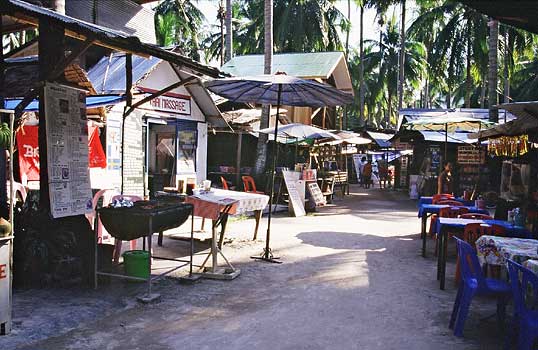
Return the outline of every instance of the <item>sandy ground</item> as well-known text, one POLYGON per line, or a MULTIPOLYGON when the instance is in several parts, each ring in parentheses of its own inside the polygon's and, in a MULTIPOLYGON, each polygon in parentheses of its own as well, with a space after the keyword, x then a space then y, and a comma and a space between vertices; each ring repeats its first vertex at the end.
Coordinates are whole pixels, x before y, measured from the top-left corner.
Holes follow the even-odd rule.
MULTIPOLYGON (((416 202, 406 199, 405 194, 387 190, 365 190, 352 187, 351 196, 336 200, 333 206, 322 208, 315 214, 300 218, 277 215, 272 226, 272 247, 284 263, 279 265, 250 260, 251 255, 260 253, 264 243, 261 239, 252 243, 253 219, 229 222, 228 237, 232 240, 224 247, 224 253, 242 272, 240 277, 232 281, 203 280, 192 285, 179 284, 173 277, 159 282, 155 288, 163 297, 159 303, 144 305, 134 302, 134 296, 142 289, 131 284, 119 283, 93 291, 81 290, 26 291, 15 293, 15 329, 12 335, 0 338, 0 349, 142 349, 146 350, 183 349, 495 349, 501 349, 503 334, 495 324, 493 300, 475 300, 466 325, 464 340, 453 337, 447 325, 455 294, 453 283, 454 256, 449 258, 446 291, 441 291, 436 280, 436 261, 433 255, 433 241, 429 241, 429 258, 420 257, 419 221, 416 215, 416 202)), ((186 249, 187 243, 167 238, 164 247, 170 251, 186 249)), ((260 237, 265 237, 265 218, 260 230, 260 237)), ((170 235, 181 234, 187 228, 181 228, 170 235)), ((204 243, 198 243, 197 250, 205 248, 204 243)))

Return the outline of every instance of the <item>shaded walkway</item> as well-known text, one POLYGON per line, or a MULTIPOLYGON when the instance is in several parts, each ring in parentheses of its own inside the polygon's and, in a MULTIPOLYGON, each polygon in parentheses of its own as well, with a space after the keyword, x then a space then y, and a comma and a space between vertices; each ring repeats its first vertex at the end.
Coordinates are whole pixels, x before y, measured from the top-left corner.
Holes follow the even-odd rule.
MULTIPOLYGON (((233 242, 225 247, 225 254, 242 269, 242 276, 231 282, 205 280, 192 286, 181 285, 173 280, 165 280, 156 287, 163 295, 162 303, 146 306, 140 305, 118 312, 65 334, 23 347, 27 349, 321 349, 455 349, 502 348, 494 343, 501 339, 494 320, 480 321, 496 309, 492 303, 479 303, 472 309, 464 340, 453 337, 446 326, 455 294, 449 281, 447 291, 440 291, 435 276, 436 263, 433 257, 425 259, 420 257, 419 222, 416 216, 416 204, 399 193, 379 190, 361 190, 351 187, 355 195, 336 200, 334 206, 320 209, 318 215, 299 218, 279 217, 274 220, 272 246, 285 263, 280 266, 249 260, 250 255, 260 253, 263 242, 249 242, 252 220, 232 222, 229 229, 233 242)), ((449 265, 448 276, 452 276, 453 260, 449 265)), ((263 238, 266 229, 262 226, 260 232, 263 238)))

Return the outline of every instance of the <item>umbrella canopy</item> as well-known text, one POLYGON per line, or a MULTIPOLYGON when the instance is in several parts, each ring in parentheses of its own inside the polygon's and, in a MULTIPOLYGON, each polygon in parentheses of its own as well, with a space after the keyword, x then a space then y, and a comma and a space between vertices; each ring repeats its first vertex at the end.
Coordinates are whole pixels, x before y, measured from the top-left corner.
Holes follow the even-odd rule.
MULTIPOLYGON (((337 136, 341 139, 341 143, 353 144, 358 145, 368 144, 372 142, 371 140, 363 137, 359 134, 351 131, 343 130, 339 130, 341 131, 330 131, 337 136)), ((333 144, 338 144, 336 140, 331 142, 336 142, 333 144)))
MULTIPOLYGON (((335 139, 341 139, 338 136, 330 132, 313 126, 297 123, 291 123, 279 127, 278 132, 278 137, 284 137, 293 138, 301 140, 310 139, 322 139, 326 138, 335 139)), ((270 127, 256 131, 261 133, 270 134, 274 132, 274 128, 270 127)))
POLYGON ((487 121, 469 117, 461 116, 456 116, 448 118, 445 116, 433 117, 421 118, 407 122, 403 127, 410 130, 425 131, 446 131, 450 133, 458 132, 462 131, 473 132, 486 129, 494 125, 494 123, 487 121))
POLYGON ((320 107, 346 105, 353 102, 353 96, 326 84, 315 81, 302 79, 284 74, 278 74, 274 75, 265 75, 245 77, 237 77, 211 80, 205 83, 206 88, 213 92, 234 102, 253 103, 272 105, 278 105, 320 107), (279 98, 279 88, 281 89, 279 98))

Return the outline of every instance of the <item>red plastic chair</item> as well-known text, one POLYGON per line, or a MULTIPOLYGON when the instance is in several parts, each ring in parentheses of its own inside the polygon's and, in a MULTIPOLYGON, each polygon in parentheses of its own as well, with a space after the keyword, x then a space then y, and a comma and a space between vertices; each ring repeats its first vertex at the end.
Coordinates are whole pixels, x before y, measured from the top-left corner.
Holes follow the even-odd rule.
MULTIPOLYGON (((453 207, 441 208, 438 215, 432 215, 430 221, 430 235, 433 235, 435 231, 437 218, 440 217, 456 218, 460 216, 460 215, 467 214, 469 210, 465 207, 461 206, 455 206, 453 207)), ((442 203, 442 204, 451 205, 451 204, 446 203, 442 203)), ((453 202, 455 201, 450 201, 453 202)))
POLYGON ((441 200, 453 199, 455 197, 451 194, 434 194, 432 198, 432 204, 438 204, 437 202, 441 200))
MULTIPOLYGON (((121 198, 135 202, 143 200, 143 198, 139 196, 133 195, 116 195, 112 197, 111 202, 112 202, 117 199, 121 199, 121 198)), ((113 258, 114 256, 114 263, 118 263, 119 261, 119 257, 121 253, 122 243, 122 241, 118 239, 115 239, 115 244, 114 253, 113 258)), ((136 240, 131 240, 130 243, 130 249, 135 251, 136 247, 136 240)))
MULTIPOLYGON (((438 217, 449 218, 457 218, 464 214, 468 213, 468 208, 464 207, 459 207, 455 206, 457 207, 450 207, 442 208, 440 209, 438 217)), ((455 235, 452 233, 448 233, 448 238, 449 238, 455 235)), ((437 255, 437 243, 435 246, 435 255, 437 255)), ((434 226, 436 223, 437 218, 436 216, 435 220, 432 220, 434 226)), ((448 245, 445 245, 445 249, 447 249, 448 245)))
POLYGON ((466 214, 461 214, 459 217, 463 219, 472 219, 487 220, 491 220, 494 218, 490 216, 490 215, 478 213, 464 213, 466 214))
POLYGON ((220 179, 222 184, 222 188, 225 190, 229 190, 229 189, 226 179, 222 176, 220 176, 220 179))
MULTIPOLYGON (((471 245, 475 250, 475 244, 479 237, 483 235, 501 236, 505 236, 506 231, 504 227, 496 224, 490 225, 483 224, 477 223, 470 223, 465 226, 463 236, 463 240, 471 245)), ((456 262, 456 266, 455 281, 457 284, 460 280, 460 262, 458 257, 456 262)))
POLYGON ((254 179, 250 176, 242 176, 242 179, 244 188, 244 192, 262 194, 265 192, 257 191, 254 179))

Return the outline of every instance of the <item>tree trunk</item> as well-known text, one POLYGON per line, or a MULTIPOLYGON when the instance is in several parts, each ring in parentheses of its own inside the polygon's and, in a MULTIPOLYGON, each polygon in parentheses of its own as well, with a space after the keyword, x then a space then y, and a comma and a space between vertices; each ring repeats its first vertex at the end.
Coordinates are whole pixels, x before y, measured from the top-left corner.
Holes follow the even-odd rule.
POLYGON ((445 97, 446 107, 448 109, 452 108, 451 105, 451 92, 449 88, 445 97))
POLYGON ((499 26, 497 20, 490 19, 488 23, 489 28, 488 49, 488 97, 489 119, 492 122, 498 122, 498 109, 496 105, 498 104, 497 88, 498 74, 498 34, 499 26))
POLYGON ((425 81, 424 96, 424 108, 429 108, 430 104, 429 97, 429 80, 427 76, 425 81))
POLYGON ((404 81, 404 77, 405 49, 406 36, 405 31, 406 0, 402 0, 401 7, 401 13, 400 44, 399 67, 398 90, 398 109, 401 109, 403 105, 404 81))
POLYGON ((226 34, 225 38, 226 44, 226 62, 230 60, 231 60, 233 51, 232 24, 232 1, 230 0, 226 0, 226 34))
POLYGON ((350 19, 351 13, 351 0, 348 0, 347 3, 347 18, 349 22, 348 25, 346 33, 346 37, 345 48, 346 55, 349 59, 349 38, 351 26, 351 17, 350 19))
POLYGON ((359 49, 360 60, 359 71, 359 120, 364 122, 364 107, 365 101, 364 80, 364 66, 363 62, 364 56, 364 40, 363 36, 364 32, 364 28, 363 24, 364 20, 364 7, 365 6, 361 5, 360 10, 360 26, 359 49))
POLYGON ((509 67, 510 56, 509 54, 510 52, 508 48, 509 42, 508 31, 505 31, 504 38, 504 51, 505 49, 504 56, 504 103, 509 103, 510 101, 510 88, 509 71, 509 67))
MULTIPOLYGON (((265 0, 264 7, 264 74, 272 74, 273 43, 273 0, 265 0)), ((267 142, 268 138, 266 134, 259 134, 257 149, 257 154, 255 166, 255 172, 258 174, 265 172, 267 152, 267 142)), ((270 111, 271 105, 264 105, 262 108, 262 113, 260 123, 260 128, 265 128, 269 126, 270 111)), ((278 116, 276 116, 276 122, 278 122, 278 116)))
POLYGON ((465 106, 466 108, 470 108, 471 104, 471 91, 472 87, 471 68, 471 39, 470 35, 468 35, 467 40, 467 44, 466 65, 466 80, 465 101, 465 106))
POLYGON ((485 108, 486 88, 486 79, 485 75, 482 79, 480 97, 480 108, 483 109, 485 108))
POLYGON ((392 96, 389 88, 388 97, 388 108, 387 119, 385 122, 387 127, 388 126, 390 125, 390 121, 392 116, 392 96))

